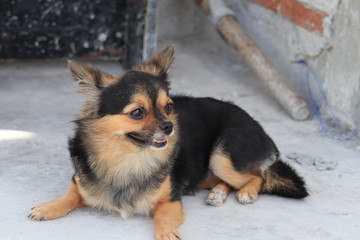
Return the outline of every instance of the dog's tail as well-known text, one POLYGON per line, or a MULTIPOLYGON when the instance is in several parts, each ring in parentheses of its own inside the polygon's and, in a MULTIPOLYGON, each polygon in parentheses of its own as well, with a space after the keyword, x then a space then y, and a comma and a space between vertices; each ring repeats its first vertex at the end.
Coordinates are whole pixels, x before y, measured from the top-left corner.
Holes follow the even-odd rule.
POLYGON ((264 183, 262 189, 262 193, 267 194, 273 194, 278 195, 284 197, 299 199, 304 198, 309 195, 307 189, 306 189, 304 180, 301 178, 291 166, 278 159, 264 171, 264 183))

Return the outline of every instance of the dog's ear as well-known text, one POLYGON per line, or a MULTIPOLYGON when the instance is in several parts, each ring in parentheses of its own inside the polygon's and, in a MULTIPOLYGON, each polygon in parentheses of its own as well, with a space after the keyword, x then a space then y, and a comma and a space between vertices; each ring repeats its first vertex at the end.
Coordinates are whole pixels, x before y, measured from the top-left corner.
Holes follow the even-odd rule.
POLYGON ((139 64, 132 69, 136 70, 141 71, 156 75, 165 80, 166 80, 172 62, 174 58, 175 52, 175 45, 173 44, 168 46, 167 46, 163 51, 158 54, 154 54, 150 59, 144 62, 139 64))
POLYGON ((88 95, 94 96, 94 95, 98 94, 100 90, 114 82, 116 78, 109 74, 101 71, 90 64, 85 65, 73 60, 68 60, 68 66, 72 74, 73 78, 78 86, 80 91, 88 95))

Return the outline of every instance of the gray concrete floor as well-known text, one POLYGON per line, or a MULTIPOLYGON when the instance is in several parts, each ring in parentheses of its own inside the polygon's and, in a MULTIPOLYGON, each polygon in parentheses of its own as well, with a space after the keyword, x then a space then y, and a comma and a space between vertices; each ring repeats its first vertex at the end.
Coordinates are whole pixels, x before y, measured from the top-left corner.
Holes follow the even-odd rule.
MULTIPOLYGON (((180 229, 183 239, 205 239, 209 240, 230 239, 327 239, 357 239, 360 232, 360 150, 322 137, 317 122, 313 120, 302 122, 294 122, 265 91, 257 78, 240 61, 216 46, 209 47, 200 40, 185 39, 177 43, 177 53, 171 76, 173 93, 184 93, 196 96, 210 96, 235 102, 261 123, 277 144, 285 161, 293 165, 306 180, 311 196, 303 200, 292 200, 263 194, 255 204, 244 206, 238 203, 233 192, 222 207, 213 207, 205 205, 206 191, 201 191, 195 196, 184 197, 183 202, 187 217, 180 229), (318 171, 310 164, 301 165, 285 157, 292 153, 305 154, 310 157, 338 163, 335 169, 330 171, 318 171)), ((24 61, 0 64, 0 203, 2 207, 0 217, 0 239, 68 239, 153 239, 152 218, 144 216, 136 216, 125 220, 114 214, 84 208, 76 210, 64 218, 46 222, 31 221, 26 218, 31 207, 41 202, 50 200, 65 191, 73 173, 67 150, 67 138, 72 135, 73 124, 71 122, 84 100, 83 96, 73 90, 71 75, 67 69, 65 60, 24 61)), ((118 74, 123 70, 116 62, 95 62, 98 67, 113 74, 118 74)))

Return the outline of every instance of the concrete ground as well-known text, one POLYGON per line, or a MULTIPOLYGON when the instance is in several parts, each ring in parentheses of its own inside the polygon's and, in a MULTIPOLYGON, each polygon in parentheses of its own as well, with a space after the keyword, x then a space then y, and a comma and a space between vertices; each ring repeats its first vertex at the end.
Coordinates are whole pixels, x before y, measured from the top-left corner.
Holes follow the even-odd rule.
MULTIPOLYGON (((187 217, 180 229, 183 240, 198 239, 216 240, 239 239, 265 239, 269 240, 306 239, 358 239, 360 232, 360 151, 356 148, 332 141, 321 136, 318 123, 314 120, 294 122, 264 90, 260 82, 241 61, 217 46, 210 47, 200 39, 184 39, 177 42, 177 53, 171 75, 173 93, 184 93, 196 96, 210 96, 235 102, 261 123, 277 144, 282 153, 283 159, 293 165, 305 179, 311 195, 303 200, 293 200, 274 196, 262 195, 255 204, 244 206, 238 203, 233 192, 222 207, 212 207, 205 204, 207 191, 201 191, 195 196, 187 196, 182 199, 187 217), (290 154, 300 156, 300 164, 286 157, 290 154), (333 170, 320 171, 321 164, 329 164, 333 170), (314 159, 323 159, 317 166, 313 164, 314 159)), ((83 208, 74 211, 64 218, 45 222, 38 222, 27 219, 30 208, 41 202, 50 200, 65 191, 73 173, 67 150, 67 138, 72 135, 73 124, 71 122, 84 100, 83 96, 73 90, 71 75, 67 69, 65 60, 44 60, 42 61, 25 61, 0 64, 0 206, 2 206, 0 217, 0 239, 8 240, 33 239, 71 240, 86 239, 136 239, 147 240, 154 239, 152 221, 151 217, 137 216, 125 220, 114 214, 83 208)), ((113 74, 118 74, 123 70, 117 62, 95 62, 97 66, 113 74)))

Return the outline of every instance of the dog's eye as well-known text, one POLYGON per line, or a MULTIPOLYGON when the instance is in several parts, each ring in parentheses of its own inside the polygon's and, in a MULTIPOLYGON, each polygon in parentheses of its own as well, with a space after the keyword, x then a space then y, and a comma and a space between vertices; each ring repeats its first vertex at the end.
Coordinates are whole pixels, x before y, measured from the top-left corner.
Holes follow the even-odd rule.
POLYGON ((165 107, 165 111, 169 116, 170 112, 171 114, 173 110, 173 104, 172 103, 168 103, 165 107))
POLYGON ((130 117, 136 120, 140 120, 144 118, 145 114, 145 110, 142 108, 138 108, 129 113, 130 117))

